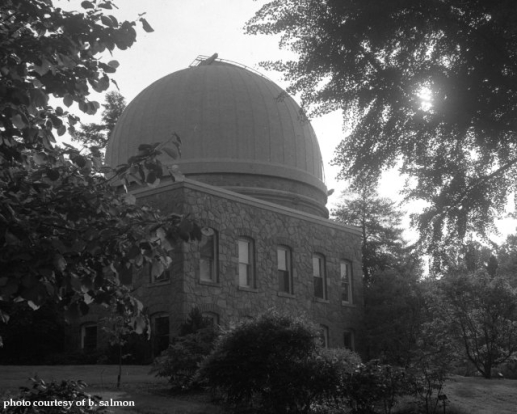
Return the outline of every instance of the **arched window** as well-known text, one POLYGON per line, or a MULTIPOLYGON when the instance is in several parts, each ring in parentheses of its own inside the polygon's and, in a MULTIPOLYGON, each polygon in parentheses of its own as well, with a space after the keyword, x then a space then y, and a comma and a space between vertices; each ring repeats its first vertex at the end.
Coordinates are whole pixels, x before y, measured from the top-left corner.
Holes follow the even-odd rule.
POLYGON ((347 260, 341 260, 340 263, 341 288, 342 304, 353 304, 352 287, 352 280, 353 282, 352 273, 352 263, 347 260))
POLYGON ((215 229, 208 228, 204 230, 201 241, 199 243, 200 258, 199 261, 199 278, 201 281, 218 282, 218 235, 215 229))
POLYGON ((279 283, 279 291, 282 292, 292 294, 294 290, 293 290, 292 267, 292 256, 290 248, 286 246, 277 246, 277 264, 279 283))
POLYGON ((254 247, 253 240, 249 238, 241 237, 237 240, 238 254, 238 266, 239 286, 251 288, 255 288, 254 255, 254 247))
POLYGON ((325 259, 323 255, 319 254, 313 254, 312 258, 313 268, 314 294, 315 297, 323 299, 327 299, 327 289, 326 270, 325 259))

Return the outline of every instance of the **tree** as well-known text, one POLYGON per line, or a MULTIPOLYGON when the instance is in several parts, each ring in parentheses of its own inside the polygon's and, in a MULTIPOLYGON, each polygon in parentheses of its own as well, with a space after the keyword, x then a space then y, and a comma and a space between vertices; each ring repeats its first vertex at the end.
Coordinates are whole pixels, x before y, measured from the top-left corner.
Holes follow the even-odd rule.
POLYGON ((362 263, 364 283, 366 342, 366 353, 369 359, 378 358, 387 363, 392 363, 404 366, 408 363, 420 329, 422 300, 418 282, 422 273, 420 259, 407 246, 402 237, 401 219, 403 214, 397 210, 393 201, 379 196, 375 188, 366 186, 357 193, 348 192, 344 194, 343 201, 332 213, 337 221, 358 226, 362 232, 362 263))
POLYGON ((341 177, 352 181, 359 188, 378 179, 384 169, 397 166, 411 178, 406 185, 406 198, 426 201, 428 205, 418 217, 418 227, 431 252, 455 238, 461 239, 471 231, 485 236, 493 227, 494 220, 503 209, 509 194, 516 189, 517 151, 515 110, 517 106, 517 35, 513 24, 517 15, 517 3, 506 0, 438 0, 364 1, 274 0, 263 6, 247 24, 248 34, 281 34, 280 45, 297 53, 298 61, 266 62, 265 67, 283 71, 291 84, 287 91, 301 94, 303 106, 315 115, 342 108, 346 127, 352 132, 339 145, 334 162, 342 167, 341 177))
POLYGON ((362 234, 362 263, 363 277, 366 285, 370 284, 376 272, 395 267, 401 259, 404 244, 402 237, 401 219, 403 214, 395 208, 395 203, 387 198, 381 198, 373 187, 367 187, 356 193, 345 193, 341 204, 331 213, 337 221, 360 227, 362 234))
POLYGON ((81 129, 75 132, 72 140, 81 142, 87 145, 93 145, 99 148, 103 148, 106 146, 119 118, 126 106, 125 98, 118 91, 110 91, 105 96, 104 110, 102 113, 102 123, 92 123, 81 125, 81 129))
MULTIPOLYGON (((8 322, 9 303, 24 301, 35 310, 47 301, 58 303, 70 319, 87 313, 91 304, 111 305, 118 312, 130 317, 130 325, 138 332, 142 332, 147 321, 141 313, 142 304, 131 296, 129 287, 122 285, 121 280, 135 269, 152 262, 153 273, 161 274, 171 261, 168 253, 177 239, 200 238, 200 229, 186 217, 173 214, 164 216, 148 207, 136 205, 134 196, 111 185, 117 180, 128 190, 130 178, 140 184, 158 185, 162 176, 162 166, 157 158, 161 153, 177 158, 180 141, 175 133, 167 143, 140 146, 139 153, 122 165, 113 169, 102 166, 99 149, 93 147, 90 154, 81 152, 72 147, 61 148, 55 145, 54 133, 74 132, 78 118, 62 107, 49 105, 51 96, 69 107, 75 104, 85 113, 94 114, 100 105, 88 99, 90 88, 98 92, 105 91, 113 81, 110 77, 119 64, 115 61, 104 62, 101 52, 129 48, 136 39, 135 22, 120 22, 113 16, 105 14, 114 7, 113 1, 82 1, 83 12, 68 12, 54 6, 52 0, 5 0, 0 3, 0 266, 0 321, 8 322), (111 173, 112 178, 105 178, 105 173, 111 173)), ((140 16, 144 30, 153 31, 148 23, 140 16)))
POLYGON ((517 352, 517 289, 512 287, 506 277, 497 274, 491 275, 485 268, 472 272, 461 270, 447 274, 440 282, 440 289, 442 301, 438 317, 447 322, 451 334, 461 343, 467 358, 485 378, 491 378, 491 372, 492 368, 505 362, 517 352))

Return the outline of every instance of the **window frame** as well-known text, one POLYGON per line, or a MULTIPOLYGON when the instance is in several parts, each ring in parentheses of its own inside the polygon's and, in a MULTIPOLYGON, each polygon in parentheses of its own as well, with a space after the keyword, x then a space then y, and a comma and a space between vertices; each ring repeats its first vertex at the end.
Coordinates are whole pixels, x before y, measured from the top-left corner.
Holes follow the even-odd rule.
POLYGON ((84 351, 93 351, 97 349, 98 343, 98 336, 99 332, 98 328, 98 324, 94 322, 88 322, 81 325, 81 349, 84 351), (86 330, 90 328, 95 328, 95 346, 91 347, 90 346, 86 347, 85 345, 85 341, 87 337, 89 337, 90 336, 86 334, 86 330))
POLYGON ((341 259, 340 262, 340 278, 341 296, 341 300, 342 304, 348 305, 353 304, 353 268, 351 260, 341 259), (345 273, 343 272, 343 268, 347 269, 345 273), (344 276, 346 275, 347 277, 345 282, 344 276), (344 299, 345 292, 347 299, 344 299))
POLYGON ((210 320, 214 328, 220 325, 220 317, 218 313, 210 311, 204 311, 206 312, 202 312, 201 314, 204 320, 206 321, 210 320))
POLYGON ((212 234, 208 235, 203 233, 199 246, 198 274, 198 278, 200 282, 211 283, 218 283, 218 276, 219 260, 218 256, 219 250, 219 238, 217 230, 210 228, 212 234), (210 239, 212 239, 212 247, 210 256, 203 255, 203 248, 210 239), (205 276, 202 263, 205 259, 208 263, 208 278, 203 276, 205 276))
POLYGON ((238 285, 239 287, 252 289, 256 288, 255 275, 255 261, 254 240, 248 237, 240 236, 237 240, 237 267, 238 285), (246 243, 247 247, 247 256, 248 262, 241 262, 241 243, 246 243), (245 265, 246 271, 246 275, 247 284, 243 284, 243 280, 241 272, 241 265, 245 265))
POLYGON ((319 253, 312 253, 312 269, 313 277, 314 297, 324 300, 327 300, 328 296, 327 292, 327 288, 326 261, 325 256, 319 253), (321 283, 321 295, 319 295, 319 287, 318 283, 321 283), (318 264, 317 268, 315 266, 315 260, 317 260, 318 264), (316 275, 316 270, 318 271, 319 275, 316 275), (317 282, 316 279, 322 280, 317 282))
POLYGON ((319 327, 320 339, 322 340, 322 344, 323 348, 329 348, 329 327, 325 325, 320 325, 319 327))
POLYGON ((161 343, 167 343, 166 350, 170 342, 171 337, 170 320, 170 315, 166 313, 158 313, 151 316, 152 324, 152 349, 153 357, 157 357, 165 349, 158 349, 163 347, 160 346, 161 343), (160 333, 158 332, 157 323, 157 319, 165 319, 166 318, 168 323, 163 326, 167 326, 167 334, 160 333), (166 341, 161 338, 167 338, 166 341))
POLYGON ((344 330, 343 333, 343 347, 352 351, 355 351, 355 338, 354 331, 352 330, 344 330), (346 339, 349 338, 349 340, 346 339), (349 345, 346 344, 348 343, 349 345))
POLYGON ((289 246, 283 245, 276 245, 277 266, 278 286, 278 291, 285 294, 294 295, 293 277, 292 256, 292 250, 289 246), (284 261, 286 269, 280 269, 280 259, 279 261, 281 251, 284 252, 284 261), (287 273, 287 277, 284 273, 282 277, 283 279, 281 284, 280 272, 285 272, 287 273), (286 291, 285 285, 286 279, 288 286, 286 291), (284 288, 281 288, 283 284, 284 288))
POLYGON ((169 282, 171 279, 170 266, 171 268, 172 262, 168 267, 164 267, 164 269, 162 273, 159 277, 153 277, 153 271, 152 271, 154 263, 149 263, 148 270, 149 278, 149 282, 152 284, 156 284, 169 282))

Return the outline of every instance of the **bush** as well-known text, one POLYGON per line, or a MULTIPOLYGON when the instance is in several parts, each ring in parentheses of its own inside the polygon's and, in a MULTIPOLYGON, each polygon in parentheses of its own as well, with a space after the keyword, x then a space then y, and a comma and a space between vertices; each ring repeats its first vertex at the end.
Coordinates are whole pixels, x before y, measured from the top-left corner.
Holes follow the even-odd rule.
POLYGON ((65 414, 101 413, 107 411, 106 407, 100 405, 101 398, 84 392, 86 385, 83 381, 66 381, 46 383, 42 380, 37 378, 32 380, 33 384, 32 390, 26 387, 22 387, 19 395, 4 401, 10 401, 11 405, 3 408, 2 414, 35 414, 42 413, 65 414), (59 407, 54 404, 59 401, 62 402, 75 402, 70 406, 63 406, 59 407), (34 402, 38 402, 39 406, 34 406, 34 402), (40 406, 48 402, 49 406, 40 406), (16 402, 24 405, 16 406, 16 402), (80 402, 84 401, 84 405, 80 402))
POLYGON ((240 407, 257 408, 266 412, 279 413, 308 413, 314 403, 334 398, 339 385, 341 371, 354 363, 343 359, 350 358, 355 361, 358 357, 348 351, 320 351, 317 329, 302 318, 295 318, 270 311, 251 321, 246 321, 219 338, 213 352, 201 365, 197 377, 205 381, 210 389, 220 396, 223 401, 240 407))
POLYGON ((359 364, 352 373, 345 373, 344 379, 343 394, 347 402, 353 413, 375 413, 381 410, 386 414, 390 414, 397 401, 398 397, 411 394, 412 390, 411 386, 412 382, 404 369, 381 364, 376 360, 372 360, 365 364, 359 364))
POLYGON ((193 379, 200 363, 213 351, 215 341, 219 334, 218 329, 213 326, 211 322, 204 319, 198 309, 194 308, 190 313, 188 319, 180 328, 180 336, 174 339, 172 343, 159 357, 155 359, 151 373, 155 373, 158 377, 168 377, 173 391, 178 392, 190 391, 201 385, 193 379))

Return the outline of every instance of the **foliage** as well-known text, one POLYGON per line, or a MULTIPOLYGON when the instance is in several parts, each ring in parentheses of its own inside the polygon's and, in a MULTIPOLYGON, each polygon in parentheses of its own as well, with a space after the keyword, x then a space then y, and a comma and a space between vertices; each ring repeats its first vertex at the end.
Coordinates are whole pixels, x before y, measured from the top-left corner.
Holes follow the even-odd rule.
POLYGON ((422 309, 422 322, 418 333, 416 346, 412 351, 411 359, 407 369, 412 381, 413 393, 417 400, 417 404, 425 414, 434 414, 442 397, 444 385, 449 376, 454 363, 458 361, 460 353, 457 343, 451 339, 448 322, 439 317, 443 304, 440 297, 437 280, 429 279, 421 282, 424 301, 422 309))
MULTIPOLYGON (((114 170, 102 166, 99 148, 91 147, 91 154, 81 153, 73 147, 60 148, 56 146, 54 134, 74 133, 78 118, 59 106, 51 106, 49 98, 62 101, 66 108, 76 104, 86 114, 94 114, 100 104, 88 100, 90 87, 97 92, 105 91, 113 81, 110 76, 119 64, 115 61, 105 62, 102 53, 117 48, 125 50, 136 40, 135 22, 120 22, 108 13, 114 6, 112 1, 82 1, 82 12, 68 12, 54 6, 52 0, 5 0, 0 3, 0 200, 0 302, 26 301, 35 310, 47 301, 58 302, 70 318, 86 314, 91 303, 113 306, 116 311, 129 317, 132 328, 139 332, 144 331, 146 320, 141 313, 142 305, 131 296, 129 288, 119 282, 135 269, 152 262, 153 273, 161 274, 170 262, 169 252, 176 241, 200 237, 200 229, 187 217, 171 214, 166 217, 146 206, 137 206, 133 195, 120 193, 112 184, 118 179, 128 189, 130 178, 140 184, 158 185, 164 170, 157 158, 161 153, 177 158, 180 141, 174 133, 168 143, 141 146, 138 154, 114 170), (103 174, 110 172, 113 176, 108 180, 103 174)), ((0 310, 0 320, 6 323, 9 317, 3 306, 0 310)), ((153 31, 144 18, 139 17, 145 31, 153 31)))
POLYGON ((332 392, 332 382, 339 377, 339 372, 331 362, 333 357, 318 357, 318 331, 303 319, 290 317, 270 311, 251 321, 246 321, 222 335, 218 340, 212 354, 204 360, 198 372, 198 377, 206 382, 209 388, 216 392, 228 403, 250 407, 255 406, 266 412, 276 412, 280 413, 293 412, 299 413, 308 412, 312 403, 332 392))
POLYGON ((219 329, 213 326, 212 322, 204 319, 198 308, 193 308, 189 314, 188 319, 180 326, 180 335, 173 339, 172 343, 159 357, 155 359, 151 372, 156 374, 159 377, 168 377, 174 391, 182 392, 194 389, 200 385, 194 378, 201 362, 212 352, 216 340, 219 335, 219 329))
POLYGON ((376 273, 391 269, 412 268, 409 272, 418 271, 419 261, 413 259, 413 263, 408 262, 410 257, 407 251, 406 244, 402 236, 401 220, 403 213, 396 208, 395 203, 387 198, 383 198, 379 196, 376 189, 372 187, 363 187, 357 193, 349 192, 343 194, 342 203, 332 213, 337 221, 360 227, 362 234, 362 266, 365 285, 372 283, 376 273))
POLYGON ((92 145, 98 148, 103 148, 106 146, 119 118, 124 110, 126 106, 125 98, 117 91, 110 91, 105 96, 104 111, 102 112, 101 123, 96 123, 82 124, 80 130, 76 130, 72 140, 81 142, 86 145, 92 145))
POLYGON ((33 384, 32 389, 23 386, 19 395, 10 399, 16 402, 22 402, 27 405, 16 406, 12 404, 8 407, 4 408, 2 412, 6 414, 28 414, 45 412, 49 412, 57 414, 68 414, 100 413, 108 411, 102 404, 101 397, 88 394, 83 390, 86 386, 85 382, 68 380, 59 382, 53 382, 47 383, 41 379, 37 378, 31 378, 33 384), (47 406, 45 407, 33 406, 36 401, 38 405, 47 402, 50 404, 57 402, 73 402, 73 406, 47 406))
POLYGON ((373 187, 366 187, 355 193, 349 192, 344 194, 343 201, 333 213, 337 221, 359 226, 362 232, 362 252, 364 285, 366 338, 366 351, 368 359, 381 359, 385 362, 405 366, 409 359, 410 352, 415 343, 420 321, 421 296, 419 291, 418 280, 422 273, 420 260, 416 253, 407 245, 402 236, 401 221, 402 214, 396 207, 394 202, 386 198, 381 198, 373 187))
POLYGON ((517 65, 515 21, 517 14, 517 3, 508 0, 444 1, 413 0, 387 1, 378 0, 347 2, 339 0, 318 1, 274 0, 263 6, 247 24, 247 34, 281 35, 280 45, 298 54, 297 60, 282 62, 265 62, 266 67, 282 71, 291 85, 287 92, 301 93, 303 107, 312 107, 312 114, 321 114, 342 108, 346 127, 350 132, 338 147, 334 162, 342 167, 341 177, 352 180, 359 187, 375 181, 386 168, 399 166, 401 172, 408 175, 406 194, 409 199, 423 200, 428 205, 418 217, 419 229, 431 252, 448 240, 461 239, 469 232, 487 234, 493 227, 494 220, 505 207, 507 198, 516 188, 517 156, 514 113, 517 105, 517 65))
POLYGON ((9 324, 0 324, 0 336, 4 341, 4 345, 0 351, 0 364, 24 364, 31 365, 42 364, 51 353, 63 353, 65 334, 65 321, 57 305, 53 303, 46 303, 36 311, 32 310, 25 302, 6 304, 7 309, 4 309, 13 317, 9 324))
POLYGON ((359 364, 354 371, 349 373, 345 376, 343 390, 343 395, 353 414, 362 414, 378 412, 379 407, 386 414, 390 414, 400 396, 407 395, 411 392, 410 382, 404 369, 381 364, 376 360, 372 360, 364 364, 359 364))
POLYGON ((400 366, 407 366, 411 360, 412 353, 415 349, 425 317, 423 310, 425 299, 419 282, 414 274, 393 270, 387 270, 376 274, 375 283, 365 287, 365 349, 368 359, 379 359, 383 362, 400 366))
POLYGON ((440 283, 440 291, 443 304, 439 316, 449 324, 451 335, 461 343, 466 356, 474 365, 480 374, 487 378, 491 378, 492 370, 495 366, 503 363, 517 353, 517 289, 512 287, 506 277, 498 275, 491 276, 487 271, 481 269, 474 272, 459 271, 447 274, 440 283))

